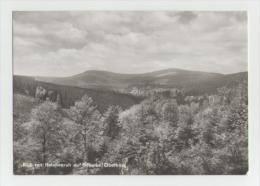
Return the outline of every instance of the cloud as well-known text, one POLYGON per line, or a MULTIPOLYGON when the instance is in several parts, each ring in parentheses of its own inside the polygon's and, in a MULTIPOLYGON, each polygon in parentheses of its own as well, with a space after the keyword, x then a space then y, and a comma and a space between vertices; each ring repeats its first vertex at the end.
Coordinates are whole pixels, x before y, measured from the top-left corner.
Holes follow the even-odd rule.
POLYGON ((191 22, 193 20, 197 18, 197 14, 194 14, 196 13, 185 11, 187 12, 181 12, 177 14, 178 18, 178 20, 180 23, 187 24, 191 22))
POLYGON ((194 12, 186 11, 182 12, 178 11, 97 11, 73 12, 63 11, 61 12, 14 12, 13 17, 14 63, 14 71, 16 74, 40 76, 49 76, 54 74, 57 76, 67 76, 79 73, 86 70, 94 69, 105 70, 123 73, 140 73, 157 70, 165 68, 181 68, 195 70, 209 71, 223 73, 232 73, 247 70, 247 17, 245 12, 194 12))

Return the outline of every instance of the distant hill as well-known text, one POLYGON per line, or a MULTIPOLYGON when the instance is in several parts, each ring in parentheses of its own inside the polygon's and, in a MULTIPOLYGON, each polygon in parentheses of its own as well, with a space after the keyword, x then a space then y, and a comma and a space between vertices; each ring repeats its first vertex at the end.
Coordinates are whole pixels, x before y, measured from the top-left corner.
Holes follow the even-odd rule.
POLYGON ((236 73, 232 74, 224 75, 214 78, 210 79, 206 79, 196 83, 190 85, 186 87, 185 88, 186 93, 190 95, 193 95, 205 93, 214 93, 216 92, 218 88, 225 87, 223 86, 230 88, 235 87, 240 83, 246 81, 247 83, 248 79, 248 73, 246 72, 239 72, 241 73, 236 73))
POLYGON ((75 101, 80 100, 82 96, 86 94, 92 98, 97 105, 99 110, 102 112, 110 105, 118 105, 124 109, 128 108, 135 104, 138 104, 142 99, 142 98, 130 95, 108 90, 99 90, 89 89, 77 87, 61 85, 57 85, 52 83, 43 82, 36 80, 32 77, 20 76, 13 76, 13 92, 16 94, 26 95, 28 96, 35 97, 37 87, 42 87, 48 91, 55 95, 59 94, 61 98, 61 102, 63 107, 67 108, 73 105, 75 101))
POLYGON ((96 71, 94 70, 85 72, 74 76, 62 78, 50 77, 37 77, 15 76, 13 78, 13 89, 15 93, 32 96, 33 98, 35 96, 36 88, 40 86, 48 91, 52 92, 52 97, 56 98, 57 94, 61 95, 62 106, 66 108, 73 105, 75 101, 80 99, 85 94, 89 95, 95 101, 98 106, 100 111, 104 111, 109 105, 118 105, 125 109, 141 102, 143 98, 124 93, 120 93, 117 91, 126 90, 130 90, 135 87, 140 88, 149 87, 153 89, 162 88, 173 88, 182 89, 188 95, 210 94, 216 92, 218 88, 225 86, 230 87, 236 86, 243 81, 247 81, 247 72, 238 73, 225 75, 216 73, 212 73, 195 71, 190 71, 178 69, 168 69, 159 71, 141 74, 124 74, 102 71, 96 71))
POLYGON ((128 89, 134 87, 145 87, 147 86, 155 88, 177 88, 182 89, 188 93, 197 93, 197 94, 210 92, 214 92, 218 88, 224 86, 229 86, 237 83, 243 79, 247 79, 247 72, 243 72, 239 73, 226 75, 217 73, 213 73, 196 71, 192 71, 177 69, 167 69, 158 71, 140 74, 122 74, 104 71, 99 71, 95 70, 87 71, 83 73, 73 76, 61 78, 51 77, 36 77, 37 80, 61 85, 74 86, 84 88, 98 89, 105 90, 119 90, 128 89))

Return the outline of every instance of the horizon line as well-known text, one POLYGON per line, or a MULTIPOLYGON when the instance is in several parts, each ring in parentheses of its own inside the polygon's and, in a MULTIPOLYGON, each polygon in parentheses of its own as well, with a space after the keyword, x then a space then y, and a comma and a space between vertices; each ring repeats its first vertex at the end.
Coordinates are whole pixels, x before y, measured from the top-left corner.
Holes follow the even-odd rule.
POLYGON ((44 77, 61 78, 66 78, 75 76, 88 72, 94 71, 101 72, 105 72, 117 74, 124 75, 139 75, 151 73, 167 70, 177 70, 193 72, 211 73, 213 74, 226 75, 235 74, 239 73, 248 72, 248 69, 244 70, 246 71, 241 71, 229 73, 221 73, 209 71, 192 70, 181 68, 166 68, 158 70, 144 72, 142 73, 125 73, 115 72, 107 70, 92 69, 83 71, 75 74, 64 76, 48 76, 42 75, 44 76, 39 75, 35 76, 34 75, 20 74, 15 74, 14 70, 12 73, 13 76, 18 76, 35 77, 40 77, 44 78, 44 77))

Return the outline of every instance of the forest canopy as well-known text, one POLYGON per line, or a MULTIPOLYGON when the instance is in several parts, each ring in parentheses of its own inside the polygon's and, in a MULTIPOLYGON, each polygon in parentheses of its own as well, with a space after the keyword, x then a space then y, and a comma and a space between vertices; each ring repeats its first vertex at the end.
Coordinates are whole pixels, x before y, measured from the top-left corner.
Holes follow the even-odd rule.
POLYGON ((124 109, 117 105, 109 105, 104 112, 100 112, 96 104, 91 97, 86 94, 69 108, 63 108, 58 101, 52 101, 48 99, 42 100, 39 96, 32 97, 19 94, 14 94, 14 174, 110 174, 155 175, 175 174, 182 175, 207 174, 246 174, 248 169, 248 109, 247 82, 242 82, 237 86, 231 88, 223 87, 219 88, 216 94, 195 96, 189 96, 181 92, 176 95, 161 93, 154 94, 145 98, 140 104, 136 104, 128 109, 124 109))

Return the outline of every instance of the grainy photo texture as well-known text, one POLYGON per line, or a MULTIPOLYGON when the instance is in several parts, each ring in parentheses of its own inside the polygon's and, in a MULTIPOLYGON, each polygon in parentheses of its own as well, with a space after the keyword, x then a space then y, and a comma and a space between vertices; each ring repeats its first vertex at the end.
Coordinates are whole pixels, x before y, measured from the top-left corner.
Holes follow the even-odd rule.
POLYGON ((58 11, 14 11, 13 16, 13 170, 16 175, 172 175, 245 175, 248 169, 248 113, 247 48, 247 13, 242 11, 221 11, 215 12, 201 11, 58 11))

